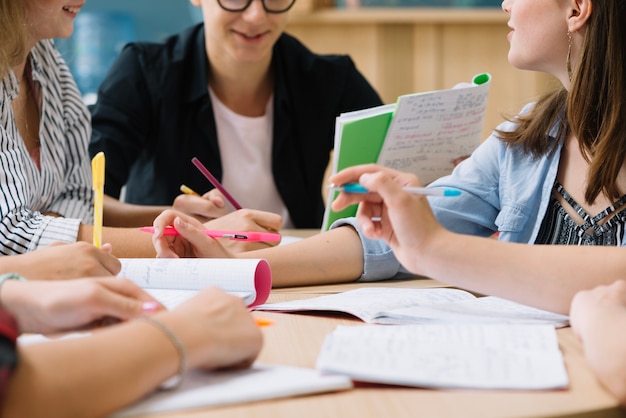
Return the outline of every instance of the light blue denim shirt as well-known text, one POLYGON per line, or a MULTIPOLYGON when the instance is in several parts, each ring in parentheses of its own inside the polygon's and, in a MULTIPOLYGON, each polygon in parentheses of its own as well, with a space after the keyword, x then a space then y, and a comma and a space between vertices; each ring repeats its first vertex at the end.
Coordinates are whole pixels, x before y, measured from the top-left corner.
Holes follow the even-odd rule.
MULTIPOLYGON (((536 238, 546 211, 557 174, 562 144, 558 144, 554 153, 537 158, 524 152, 521 146, 508 146, 492 134, 464 161, 448 176, 439 179, 428 186, 432 188, 453 187, 463 191, 460 197, 428 197, 434 213, 444 227, 454 232, 485 237, 499 231, 499 239, 503 241, 533 244, 536 238)), ((353 217, 334 222, 332 228, 350 224, 357 230, 363 244, 364 256, 364 269, 360 281, 370 281, 407 276, 407 272, 396 259, 388 245, 383 240, 373 240, 365 238, 353 217)), ((503 131, 514 129, 516 125, 506 121, 497 128, 503 131)), ((554 125, 548 134, 553 141, 557 141, 558 125, 554 125)), ((522 113, 531 108, 531 104, 525 107, 522 113)))

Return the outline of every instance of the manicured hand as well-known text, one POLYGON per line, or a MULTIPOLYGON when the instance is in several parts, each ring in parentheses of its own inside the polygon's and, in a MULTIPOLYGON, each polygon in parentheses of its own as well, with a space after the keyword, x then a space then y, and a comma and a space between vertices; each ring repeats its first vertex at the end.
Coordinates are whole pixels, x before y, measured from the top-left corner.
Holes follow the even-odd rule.
POLYGON ((22 332, 45 333, 52 333, 89 328, 108 323, 118 322, 164 309, 155 299, 129 280, 111 277, 107 278, 92 278, 58 281, 31 281, 24 282, 7 279, 0 290, 0 304, 15 317, 22 332))

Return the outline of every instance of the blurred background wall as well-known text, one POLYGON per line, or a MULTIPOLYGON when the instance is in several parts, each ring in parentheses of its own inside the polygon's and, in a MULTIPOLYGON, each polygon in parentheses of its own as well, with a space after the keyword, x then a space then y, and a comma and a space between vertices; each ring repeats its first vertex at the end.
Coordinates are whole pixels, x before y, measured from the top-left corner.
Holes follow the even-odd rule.
POLYGON ((74 34, 68 39, 57 39, 56 44, 73 72, 80 90, 89 102, 91 96, 93 96, 113 61, 123 46, 130 41, 141 40, 159 41, 171 34, 178 32, 198 21, 201 17, 187 0, 92 0, 87 2, 76 18, 74 34))

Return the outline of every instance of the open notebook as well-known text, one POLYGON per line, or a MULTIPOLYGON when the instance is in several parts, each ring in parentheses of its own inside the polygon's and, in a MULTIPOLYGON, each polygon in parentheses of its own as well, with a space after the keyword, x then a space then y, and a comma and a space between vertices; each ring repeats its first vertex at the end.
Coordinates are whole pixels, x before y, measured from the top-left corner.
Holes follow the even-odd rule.
MULTIPOLYGON (((452 172, 455 159, 471 154, 480 143, 491 80, 490 74, 482 73, 474 76, 471 83, 460 83, 453 88, 433 91, 421 92, 399 96, 396 103, 341 114, 336 118, 332 173, 360 164, 375 163, 398 170, 416 174, 424 185, 452 172)), ((327 230, 334 221, 356 215, 356 204, 339 211, 333 211, 331 205, 340 191, 330 189, 321 230, 327 230)))
POLYGON ((567 316, 534 308, 496 297, 477 297, 467 291, 451 288, 433 288, 425 289, 376 287, 374 288, 364 288, 313 298, 261 305, 256 307, 257 310, 288 312, 340 312, 350 314, 368 323, 389 324, 402 324, 458 322, 524 324, 547 324, 557 328, 569 325, 569 320, 567 316))
POLYGON ((232 259, 210 258, 205 259, 191 258, 121 258, 122 267, 118 277, 123 277, 131 280, 144 289, 168 308, 172 309, 185 300, 193 296, 199 290, 209 286, 218 287, 227 292, 242 297, 250 307, 264 303, 269 296, 272 285, 271 268, 265 259, 232 259))

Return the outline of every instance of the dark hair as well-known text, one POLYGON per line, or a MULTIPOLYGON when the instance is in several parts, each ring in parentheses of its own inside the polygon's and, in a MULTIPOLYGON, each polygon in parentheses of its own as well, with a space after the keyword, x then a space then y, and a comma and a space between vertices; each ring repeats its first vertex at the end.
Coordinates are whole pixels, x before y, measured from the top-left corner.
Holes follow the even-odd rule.
POLYGON ((573 70, 570 93, 562 87, 541 97, 529 113, 509 119, 519 125, 514 132, 497 131, 498 136, 510 145, 520 145, 528 152, 536 156, 544 155, 554 151, 557 143, 550 141, 547 134, 551 127, 560 120, 558 141, 563 141, 571 131, 578 139, 581 152, 589 164, 585 199, 590 205, 601 193, 615 201, 625 193, 617 188, 617 177, 626 161, 626 0, 594 0, 592 12, 588 20, 579 63, 573 70))

